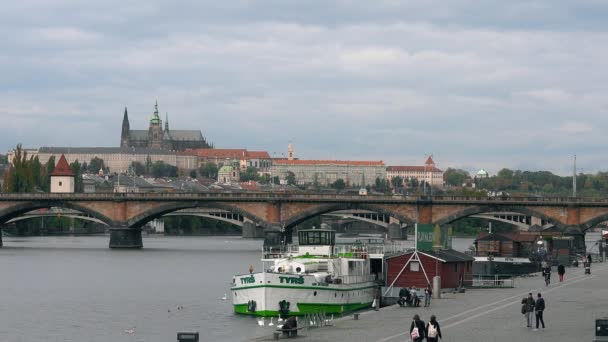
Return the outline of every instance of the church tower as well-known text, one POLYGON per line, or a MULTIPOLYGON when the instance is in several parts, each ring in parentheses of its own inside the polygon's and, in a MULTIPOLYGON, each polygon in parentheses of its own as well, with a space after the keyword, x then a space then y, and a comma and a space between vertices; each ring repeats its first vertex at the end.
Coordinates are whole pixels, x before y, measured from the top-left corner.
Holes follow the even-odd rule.
POLYGON ((288 160, 294 160, 294 147, 292 143, 289 143, 288 148, 288 160))
POLYGON ((158 107, 157 101, 155 104, 155 110, 150 120, 150 124, 148 134, 148 148, 157 149, 161 149, 163 146, 162 141, 163 143, 163 138, 162 121, 159 116, 158 107))
POLYGON ((120 147, 129 147, 129 135, 130 127, 128 118, 127 107, 125 107, 125 108, 122 125, 121 138, 121 142, 120 147))

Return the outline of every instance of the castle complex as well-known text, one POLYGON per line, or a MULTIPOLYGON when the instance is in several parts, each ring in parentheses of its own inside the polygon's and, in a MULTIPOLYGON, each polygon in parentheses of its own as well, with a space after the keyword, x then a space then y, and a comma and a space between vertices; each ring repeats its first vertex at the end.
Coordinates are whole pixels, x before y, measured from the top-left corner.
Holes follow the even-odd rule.
POLYGON ((153 149, 159 149, 177 151, 183 151, 187 149, 197 149, 212 148, 203 136, 200 130, 169 130, 168 118, 166 116, 164 129, 158 111, 158 104, 156 103, 154 112, 152 116, 148 130, 131 130, 128 117, 127 109, 125 109, 122 126, 120 147, 135 147, 153 149))

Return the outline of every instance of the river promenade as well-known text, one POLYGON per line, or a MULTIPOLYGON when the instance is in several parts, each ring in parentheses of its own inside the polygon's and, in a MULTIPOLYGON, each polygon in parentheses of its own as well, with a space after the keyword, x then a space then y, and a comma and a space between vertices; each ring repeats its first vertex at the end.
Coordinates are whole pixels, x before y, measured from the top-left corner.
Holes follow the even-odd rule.
MULTIPOLYGON (((591 275, 584 275, 584 268, 567 268, 564 282, 559 284, 556 272, 552 272, 552 282, 547 288, 539 275, 525 278, 517 278, 514 289, 472 289, 463 294, 444 293, 441 299, 434 299, 430 308, 401 308, 397 306, 386 307, 378 311, 362 312, 358 320, 354 320, 352 315, 339 319, 335 319, 332 326, 302 331, 298 341, 355 341, 386 342, 409 341, 409 327, 414 314, 419 314, 426 323, 432 313, 437 316, 444 338, 440 341, 500 341, 593 341, 595 318, 608 317, 608 263, 593 263, 591 275), (545 321, 546 328, 535 331, 526 327, 525 318, 520 312, 521 300, 531 291, 536 299, 536 293, 541 292, 546 301, 545 321)), ((257 339, 261 341, 271 340, 272 336, 257 339)))

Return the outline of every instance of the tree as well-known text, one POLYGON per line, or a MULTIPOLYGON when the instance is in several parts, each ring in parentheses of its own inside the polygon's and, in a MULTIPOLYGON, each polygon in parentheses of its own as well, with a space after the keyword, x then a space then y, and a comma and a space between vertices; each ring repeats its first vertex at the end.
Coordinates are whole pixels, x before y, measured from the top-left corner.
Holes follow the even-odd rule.
POLYGON ((417 178, 413 177, 410 177, 408 183, 410 188, 415 189, 420 185, 420 183, 417 178))
POLYGON ((74 191, 77 193, 83 192, 83 184, 82 175, 83 169, 82 171, 82 166, 77 160, 70 164, 70 168, 72 171, 74 175, 75 179, 75 186, 74 191))
POLYGON ((156 161, 152 166, 152 173, 153 177, 157 178, 164 177, 177 177, 177 168, 174 166, 167 164, 166 164, 162 161, 156 161))
POLYGON ((313 189, 316 191, 318 191, 320 187, 319 182, 319 177, 318 173, 315 172, 313 176, 313 189))
POLYGON ((452 186, 460 186, 464 183, 467 178, 471 178, 468 172, 464 170, 451 168, 448 168, 444 173, 444 180, 447 185, 452 186))
MULTIPOLYGON (((98 173, 100 169, 104 170, 105 171, 106 170, 104 162, 104 160, 100 158, 96 157, 94 157, 94 158, 90 160, 87 170, 91 173, 98 173)), ((84 168, 83 166, 83 171, 85 171, 84 168)))
POLYGON ((254 167, 251 166, 247 167, 245 171, 240 174, 240 180, 244 182, 252 180, 256 180, 258 175, 257 173, 257 169, 254 167))
POLYGON ((27 158, 27 153, 22 150, 22 145, 18 144, 15 150, 15 155, 11 165, 5 175, 3 185, 3 191, 9 193, 33 192, 35 186, 35 182, 32 171, 30 162, 27 158))
POLYGON ((290 171, 288 171, 286 178, 287 184, 291 185, 295 185, 296 183, 296 178, 294 173, 290 171))
POLYGON ((140 176, 146 174, 146 169, 145 165, 140 162, 136 161, 133 161, 131 165, 132 169, 137 176, 140 176))
POLYGON ((340 178, 339 178, 332 184, 332 188, 333 187, 338 190, 343 190, 346 186, 346 184, 344 180, 340 178))
POLYGON ((203 177, 214 179, 217 179, 218 173, 218 166, 215 164, 211 162, 206 162, 199 170, 199 174, 203 177))
POLYGON ((145 169, 145 174, 150 175, 152 171, 152 164, 153 166, 150 155, 148 155, 146 156, 145 169))
POLYGON ((403 178, 399 176, 395 176, 397 177, 393 177, 390 182, 393 187, 393 188, 398 189, 402 187, 403 185, 403 178))
POLYGON ((197 178, 197 174, 196 170, 191 170, 189 174, 190 178, 195 179, 197 178))

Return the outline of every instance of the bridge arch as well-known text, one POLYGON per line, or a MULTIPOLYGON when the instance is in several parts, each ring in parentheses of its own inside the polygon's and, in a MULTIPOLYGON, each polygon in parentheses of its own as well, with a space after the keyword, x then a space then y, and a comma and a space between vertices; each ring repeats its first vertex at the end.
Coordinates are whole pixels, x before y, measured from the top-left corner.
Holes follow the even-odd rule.
POLYGON ((566 226, 552 217, 548 216, 541 212, 526 207, 516 206, 503 206, 483 205, 481 206, 472 206, 441 219, 432 223, 441 225, 448 224, 458 220, 480 214, 491 212, 515 212, 524 215, 537 217, 546 221, 556 227, 562 228, 566 226))
POLYGON ((3 224, 10 220, 18 217, 30 211, 39 209, 55 207, 75 210, 83 213, 109 226, 114 226, 115 222, 106 216, 96 211, 84 206, 67 201, 57 202, 53 201, 53 202, 40 201, 38 202, 30 202, 20 203, 2 210, 0 210, 0 224, 3 224))
POLYGON ((141 227, 153 219, 158 218, 166 214, 185 209, 204 208, 209 208, 220 209, 238 214, 250 220, 259 225, 266 225, 265 221, 257 216, 243 209, 228 204, 213 202, 172 202, 146 211, 134 217, 127 222, 127 226, 131 228, 141 227))
POLYGON ((403 223, 405 223, 409 226, 413 226, 416 222, 412 219, 403 215, 373 204, 351 203, 334 203, 321 205, 301 212, 287 219, 284 223, 285 229, 289 229, 313 217, 337 211, 346 210, 366 210, 371 211, 398 219, 403 223))
POLYGON ((601 223, 608 221, 608 213, 606 214, 600 215, 589 220, 583 223, 581 223, 580 228, 583 233, 584 233, 588 230, 596 227, 597 226, 601 223))

